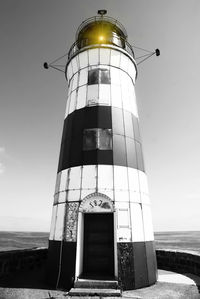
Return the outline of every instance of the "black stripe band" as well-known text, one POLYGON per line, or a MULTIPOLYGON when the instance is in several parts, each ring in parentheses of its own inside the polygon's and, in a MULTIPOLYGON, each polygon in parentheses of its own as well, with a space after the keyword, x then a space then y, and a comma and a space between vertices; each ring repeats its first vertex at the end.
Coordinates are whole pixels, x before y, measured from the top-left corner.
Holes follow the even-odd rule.
POLYGON ((144 167, 141 143, 140 141, 138 119, 131 113, 119 108, 107 106, 95 106, 93 107, 87 107, 77 110, 72 113, 65 119, 59 161, 58 172, 70 167, 95 164, 117 165, 130 167, 144 171, 144 167), (102 150, 97 148, 92 150, 83 150, 83 135, 85 129, 94 129, 93 128, 112 129, 112 141, 113 145, 111 150, 110 148, 102 150))

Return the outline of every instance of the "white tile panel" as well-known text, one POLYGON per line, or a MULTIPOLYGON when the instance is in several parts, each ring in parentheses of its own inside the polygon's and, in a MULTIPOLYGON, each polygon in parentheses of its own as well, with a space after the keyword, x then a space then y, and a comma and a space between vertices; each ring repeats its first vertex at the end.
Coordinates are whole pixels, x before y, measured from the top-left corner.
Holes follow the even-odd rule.
POLYGON ((82 188, 85 189, 91 189, 96 188, 96 184, 97 178, 96 169, 97 169, 96 165, 85 165, 87 166, 83 166, 82 173, 82 188))
POLYGON ((126 72, 126 77, 125 77, 128 83, 128 85, 134 88, 136 87, 134 85, 132 79, 126 72))
POLYGON ((57 172, 56 181, 55 190, 55 194, 59 192, 60 184, 61 172, 59 172, 58 174, 57 172))
POLYGON ((73 58, 71 62, 72 63, 73 73, 76 73, 78 70, 79 69, 77 56, 73 58))
POLYGON ((119 85, 115 85, 111 84, 111 102, 113 107, 123 108, 122 107, 122 102, 121 91, 121 87, 119 85))
POLYGON ((143 219, 141 205, 136 203, 131 203, 131 214, 132 232, 132 240, 133 242, 137 242, 144 241, 145 240, 144 235, 144 230, 143 219))
POLYGON ((65 209, 65 205, 64 203, 62 204, 58 204, 57 210, 56 221, 55 232, 54 236, 54 240, 62 240, 63 230, 64 221, 65 209))
POLYGON ((98 65, 99 63, 99 50, 98 48, 96 49, 92 49, 88 51, 89 57, 89 65, 98 65))
POLYGON ((125 114, 124 115, 124 124, 125 132, 125 136, 132 138, 134 138, 134 130, 132 118, 132 114, 131 113, 127 113, 125 114))
POLYGON ((118 218, 118 227, 121 228, 129 227, 130 226, 129 219, 130 219, 129 214, 129 210, 127 209, 118 209, 118 214, 117 212, 118 218))
POLYGON ((132 78, 134 83, 135 83, 136 71, 135 66, 133 62, 132 63, 130 59, 129 61, 128 66, 128 72, 131 77, 132 78))
POLYGON ((127 75, 126 79, 127 78, 128 89, 129 91, 129 96, 132 98, 136 97, 135 96, 135 86, 134 86, 132 81, 130 77, 130 76, 127 75))
POLYGON ((137 118, 138 116, 137 102, 136 100, 135 89, 133 84, 130 84, 128 91, 129 91, 129 99, 131 107, 130 109, 132 110, 130 110, 137 118))
POLYGON ((114 188, 117 190, 127 190, 128 188, 128 182, 127 167, 119 166, 114 166, 114 188))
POLYGON ((84 85, 88 83, 88 68, 83 68, 85 69, 80 70, 79 79, 79 86, 80 86, 84 85))
POLYGON ((134 108, 130 98, 130 94, 127 88, 126 90, 124 89, 126 88, 122 89, 122 93, 123 105, 123 109, 133 113, 134 108))
POLYGON ((110 105, 110 84, 100 84, 99 87, 99 104, 102 105, 110 105))
POLYGON ((132 82, 129 76, 125 71, 121 71, 120 73, 120 77, 121 85, 127 87, 131 84, 129 83, 132 82))
POLYGON ((144 224, 145 241, 150 241, 154 240, 153 228, 152 221, 151 211, 150 206, 146 205, 142 205, 143 218, 144 224))
POLYGON ((124 191, 119 190, 115 190, 114 192, 115 196, 115 202, 129 202, 129 191, 122 190, 124 191))
POLYGON ((67 99, 66 108, 65 114, 65 118, 68 116, 69 112, 70 101, 71 95, 69 95, 67 99))
POLYGON ((55 193, 57 194, 54 194, 54 205, 58 203, 59 197, 59 193, 55 193))
POLYGON ((131 232, 130 228, 118 228, 117 231, 117 242, 121 242, 119 243, 126 242, 131 242, 131 232))
POLYGON ((88 66, 88 52, 86 51, 84 51, 80 53, 79 56, 79 60, 80 68, 83 68, 88 66))
POLYGON ((70 202, 79 201, 80 199, 80 190, 69 190, 67 193, 67 201, 70 202))
POLYGON ((80 109, 86 106, 86 85, 82 86, 78 88, 77 98, 77 102, 76 109, 80 109))
POLYGON ((115 206, 117 213, 117 226, 118 228, 123 227, 130 227, 130 220, 129 203, 127 202, 115 202, 115 206))
POLYGON ((131 111, 130 103, 129 98, 130 92, 129 94, 129 89, 128 76, 125 72, 121 72, 121 90, 122 94, 123 108, 126 110, 131 111))
POLYGON ((68 114, 72 113, 75 109, 76 105, 76 93, 77 95, 76 90, 72 92, 71 95, 70 101, 69 110, 68 114))
POLYGON ((69 179, 68 189, 70 190, 71 189, 80 189, 81 185, 81 167, 79 166, 75 167, 72 167, 69 171, 68 175, 69 179))
POLYGON ((111 50, 110 64, 113 66, 119 67, 120 65, 120 56, 121 56, 119 51, 115 50, 111 50))
POLYGON ((150 200, 149 196, 145 194, 141 194, 141 202, 144 204, 150 205, 150 200))
POLYGON ((59 203, 63 203, 66 202, 66 191, 61 191, 63 192, 59 192, 58 195, 58 201, 59 203))
POLYGON ((139 176, 140 192, 142 193, 149 194, 148 187, 147 179, 147 175, 143 172, 142 171, 138 171, 139 176))
POLYGON ((128 72, 128 67, 129 59, 125 54, 121 54, 120 67, 122 69, 127 72, 128 72))
POLYGON ((134 191, 130 191, 130 202, 135 203, 141 203, 141 194, 138 192, 134 191))
POLYGON ((96 192, 96 189, 82 189, 81 192, 81 200, 82 200, 87 196, 96 192))
POLYGON ((70 62, 67 67, 67 76, 68 82, 71 78, 73 73, 72 67, 72 63, 70 62))
POLYGON ((88 105, 90 105, 98 103, 99 93, 99 85, 97 84, 93 84, 95 85, 88 85, 87 101, 88 105))
POLYGON ((59 191, 65 191, 67 187, 68 175, 68 169, 64 170, 61 172, 60 186, 59 191))
POLYGON ((109 65, 110 63, 110 51, 111 53, 110 49, 100 48, 100 64, 104 64, 109 65))
POLYGON ((67 98, 69 98, 72 90, 72 86, 71 82, 72 82, 71 80, 67 88, 67 98))
POLYGON ((113 67, 111 67, 110 70, 111 80, 111 84, 121 85, 120 84, 120 74, 121 70, 117 68, 113 67))
POLYGON ((76 89, 78 85, 78 73, 76 73, 73 78, 72 89, 72 91, 76 89))
POLYGON ((72 77, 68 86, 68 96, 71 94, 72 90, 73 81, 73 77, 72 77))
POLYGON ((53 205, 52 213, 51 224, 50 231, 49 240, 53 240, 54 239, 54 235, 56 222, 57 206, 56 204, 54 207, 53 205))
POLYGON ((138 192, 140 191, 139 185, 139 181, 138 170, 130 167, 128 169, 129 188, 130 190, 138 192))
POLYGON ((120 209, 125 210, 129 210, 129 203, 127 202, 115 202, 115 207, 117 210, 118 211, 120 209))
POLYGON ((98 189, 113 189, 113 166, 111 165, 98 165, 98 189))

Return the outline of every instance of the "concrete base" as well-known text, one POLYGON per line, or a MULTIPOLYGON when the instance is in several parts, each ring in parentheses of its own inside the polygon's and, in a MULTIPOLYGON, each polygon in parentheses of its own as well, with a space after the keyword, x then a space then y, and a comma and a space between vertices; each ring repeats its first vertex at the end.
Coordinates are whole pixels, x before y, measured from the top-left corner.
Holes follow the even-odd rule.
MULTIPOLYGON (((45 298, 66 299, 80 299, 81 297, 85 299, 99 299, 106 296, 97 295, 97 292, 92 296, 86 293, 80 297, 75 295, 71 296, 65 291, 52 289, 49 289, 48 285, 44 281, 44 271, 40 273, 38 269, 34 271, 34 270, 16 275, 6 280, 0 279, 0 299, 28 299, 45 298)), ((130 298, 155 299, 200 299, 200 295, 198 289, 200 290, 200 278, 197 276, 189 274, 184 275, 173 272, 159 270, 159 278, 157 283, 149 287, 139 289, 135 290, 126 291, 122 292, 122 299, 130 298)), ((113 299, 113 296, 109 295, 109 296, 113 299)))
POLYGON ((126 291, 122 293, 122 298, 126 298, 128 297, 132 298, 149 299, 178 299, 176 298, 185 299, 200 299, 200 295, 198 290, 200 285, 200 278, 194 275, 189 274, 185 274, 185 275, 173 272, 163 270, 159 270, 158 281, 153 285, 149 287, 139 289, 130 291, 126 291))

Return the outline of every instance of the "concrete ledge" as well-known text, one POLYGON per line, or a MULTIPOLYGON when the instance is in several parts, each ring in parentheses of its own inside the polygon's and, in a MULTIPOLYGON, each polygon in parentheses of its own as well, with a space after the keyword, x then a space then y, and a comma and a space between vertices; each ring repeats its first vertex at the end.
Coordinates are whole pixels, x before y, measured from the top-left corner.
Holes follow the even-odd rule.
POLYGON ((158 268, 160 269, 177 272, 180 273, 189 273, 194 274, 198 276, 200 276, 200 254, 195 252, 182 251, 180 250, 157 249, 156 251, 157 261, 158 268))
MULTIPOLYGON (((159 279, 157 283, 149 287, 133 290, 122 292, 122 299, 130 298, 151 299, 167 299, 165 298, 175 299, 179 298, 184 299, 198 299, 200 298, 198 290, 196 284, 192 280, 185 276, 181 274, 174 273, 163 270, 159 270, 159 279), (177 280, 177 275, 179 277, 177 280)), ((38 272, 41 272, 36 269, 35 270, 26 272, 21 275, 16 275, 10 280, 9 278, 9 285, 0 286, 0 298, 9 299, 33 299, 40 298, 71 299, 77 299, 81 298, 90 299, 98 299, 105 298, 99 295, 95 290, 92 297, 90 291, 90 295, 86 296, 85 295, 77 296, 74 293, 72 297, 67 293, 65 291, 52 289, 51 291, 48 285, 44 286, 44 281, 40 284, 38 272), (28 285, 26 280, 30 280, 28 285), (36 272, 34 277, 33 272, 36 272)), ((111 297, 111 292, 107 298, 113 299, 118 297, 115 295, 111 297)), ((44 275, 40 277, 44 280, 44 275)))
POLYGON ((47 258, 47 254, 48 252, 47 248, 35 248, 31 249, 17 250, 0 252, 0 278, 4 278, 10 275, 13 275, 17 273, 22 271, 31 270, 35 268, 43 266, 47 258))
MULTIPOLYGON (((16 250, 10 251, 0 252, 0 279, 4 278, 10 275, 16 275, 16 273, 23 271, 30 270, 44 266, 47 259, 48 249, 46 248, 32 248, 34 249, 16 250)), ((181 251, 182 250, 157 249, 156 252, 158 268, 160 269, 182 273, 190 273, 195 275, 200 276, 200 254, 195 252, 181 251)))

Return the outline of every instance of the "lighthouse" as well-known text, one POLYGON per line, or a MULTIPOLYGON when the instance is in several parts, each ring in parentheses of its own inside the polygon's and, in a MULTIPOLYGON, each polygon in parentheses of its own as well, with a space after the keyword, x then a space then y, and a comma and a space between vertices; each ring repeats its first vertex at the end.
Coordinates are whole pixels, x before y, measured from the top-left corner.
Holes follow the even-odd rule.
POLYGON ((98 16, 92 17, 82 22, 77 31, 75 42, 69 50, 65 71, 68 89, 65 115, 57 175, 49 240, 48 259, 48 281, 56 287, 71 289, 79 280, 90 281, 115 281, 121 289, 126 290, 146 287, 156 282, 157 272, 150 203, 143 157, 135 92, 135 85, 137 74, 137 67, 133 50, 127 40, 127 32, 121 23, 106 15, 106 10, 100 10, 98 16))

